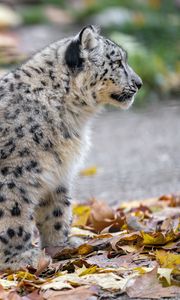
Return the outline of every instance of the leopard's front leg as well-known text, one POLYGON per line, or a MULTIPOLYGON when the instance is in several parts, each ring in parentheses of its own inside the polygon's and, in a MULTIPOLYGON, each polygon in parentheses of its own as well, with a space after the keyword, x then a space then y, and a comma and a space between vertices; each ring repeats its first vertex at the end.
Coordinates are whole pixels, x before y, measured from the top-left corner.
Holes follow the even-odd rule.
POLYGON ((42 246, 43 248, 60 246, 64 246, 67 242, 71 222, 72 218, 71 208, 71 204, 67 188, 64 186, 58 186, 55 190, 44 199, 40 203, 36 211, 36 222, 40 233, 42 246))

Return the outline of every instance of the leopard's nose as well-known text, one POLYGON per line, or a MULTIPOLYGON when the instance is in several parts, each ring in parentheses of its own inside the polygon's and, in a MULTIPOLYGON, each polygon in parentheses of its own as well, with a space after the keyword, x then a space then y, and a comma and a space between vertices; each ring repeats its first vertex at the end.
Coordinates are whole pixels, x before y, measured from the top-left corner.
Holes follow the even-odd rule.
POLYGON ((143 83, 140 77, 138 75, 137 77, 133 79, 133 82, 135 86, 139 89, 142 87, 143 83))

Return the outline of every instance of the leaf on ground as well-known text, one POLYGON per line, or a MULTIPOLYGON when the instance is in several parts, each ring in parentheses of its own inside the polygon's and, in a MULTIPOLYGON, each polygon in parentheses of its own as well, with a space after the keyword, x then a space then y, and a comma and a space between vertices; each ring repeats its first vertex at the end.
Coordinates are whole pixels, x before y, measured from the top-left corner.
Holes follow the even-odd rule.
POLYGON ((125 218, 120 216, 119 212, 115 212, 108 204, 102 201, 94 201, 91 208, 90 221, 95 232, 100 232, 105 228, 110 226, 111 225, 117 225, 119 231, 122 226, 124 223, 125 218))
POLYGON ((91 167, 81 170, 80 173, 81 176, 92 176, 97 174, 97 167, 95 166, 91 166, 91 167))
POLYGON ((157 250, 156 253, 156 258, 159 263, 161 267, 173 269, 173 273, 178 273, 180 276, 180 254, 178 254, 167 252, 164 250, 157 250))
POLYGON ((165 234, 161 232, 153 232, 151 233, 141 232, 143 239, 143 244, 146 245, 163 245, 170 241, 172 241, 174 240, 176 236, 174 232, 169 232, 166 234, 165 234))
POLYGON ((41 254, 38 264, 37 269, 35 273, 36 276, 39 276, 46 268, 47 270, 47 268, 51 261, 51 258, 45 254, 45 251, 42 251, 41 254))
POLYGON ((73 216, 74 214, 73 226, 84 226, 86 225, 90 215, 90 211, 91 211, 90 207, 86 205, 77 205, 73 207, 73 216))
POLYGON ((95 300, 97 299, 96 296, 98 293, 98 289, 95 287, 90 287, 82 286, 84 287, 79 287, 72 290, 66 291, 55 291, 49 290, 44 293, 43 294, 43 298, 49 300, 88 300, 92 299, 95 300), (94 296, 93 298, 91 297, 94 296))
POLYGON ((134 257, 135 256, 131 253, 127 255, 118 256, 110 259, 108 258, 107 253, 103 253, 103 254, 92 256, 86 259, 86 260, 89 264, 93 264, 98 266, 102 268, 110 268, 108 267, 115 268, 123 267, 130 268, 131 268, 136 265, 133 263, 134 257))
POLYGON ((167 287, 162 287, 160 283, 158 282, 157 277, 157 267, 151 271, 142 275, 129 280, 125 288, 125 290, 130 298, 143 298, 158 299, 162 297, 174 297, 180 294, 180 288, 175 286, 167 287))
POLYGON ((164 195, 163 199, 154 199, 146 201, 136 202, 115 208, 110 207, 105 203, 101 201, 92 200, 88 203, 75 205, 73 210, 75 227, 72 228, 71 234, 71 238, 81 240, 84 244, 74 246, 62 247, 56 247, 50 246, 45 250, 55 257, 50 265, 44 253, 41 258, 37 270, 30 268, 27 270, 20 270, 16 272, 0 272, 0 299, 7 300, 36 300, 49 299, 53 300, 64 299, 96 299, 97 293, 90 292, 92 286, 97 286, 100 288, 98 297, 102 297, 102 290, 108 293, 114 293, 113 296, 117 293, 125 292, 131 297, 159 299, 161 297, 172 297, 180 293, 179 281, 180 271, 180 241, 179 198, 168 196, 166 200, 164 195))

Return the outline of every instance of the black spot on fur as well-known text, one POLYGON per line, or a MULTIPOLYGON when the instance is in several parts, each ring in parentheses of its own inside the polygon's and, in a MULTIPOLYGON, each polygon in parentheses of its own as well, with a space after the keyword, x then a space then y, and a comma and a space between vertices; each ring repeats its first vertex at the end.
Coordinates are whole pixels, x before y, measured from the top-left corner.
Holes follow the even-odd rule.
POLYGON ((30 68, 36 72, 37 74, 41 74, 41 71, 40 70, 36 68, 31 66, 30 68))
POLYGON ((15 205, 11 210, 11 215, 14 216, 18 216, 22 213, 21 212, 19 208, 18 204, 16 201, 15 205))
POLYGON ((11 255, 11 252, 9 250, 5 250, 4 253, 5 256, 11 255))
POLYGON ((56 222, 54 225, 55 230, 59 230, 63 227, 62 226, 60 222, 56 222))
POLYGON ((8 174, 9 168, 7 167, 5 167, 1 169, 1 172, 3 176, 6 176, 8 174))
POLYGON ((19 237, 22 237, 23 233, 23 227, 21 226, 19 226, 17 234, 19 237))
POLYGON ((66 206, 70 206, 71 204, 70 200, 67 198, 65 200, 64 198, 64 203, 66 206))
POLYGON ((11 189, 12 189, 16 186, 14 182, 12 181, 8 183, 7 184, 8 188, 11 189))
POLYGON ((14 92, 14 84, 12 82, 9 87, 9 90, 10 92, 14 92))
POLYGON ((36 87, 38 88, 34 88, 33 91, 34 93, 39 92, 44 90, 44 88, 40 87, 36 87))
POLYGON ((47 65, 52 66, 53 66, 53 62, 51 61, 47 61, 49 60, 45 61, 47 65))
POLYGON ((46 82, 45 81, 41 81, 41 84, 44 86, 46 86, 46 82))
POLYGON ((21 69, 21 70, 26 76, 31 77, 31 75, 27 70, 21 69))
POLYGON ((3 201, 7 201, 6 200, 5 196, 1 195, 0 196, 0 203, 5 202, 3 201))
POLYGON ((23 130, 23 126, 21 125, 17 127, 15 127, 15 132, 18 138, 22 138, 24 135, 23 130))
POLYGON ((13 229, 9 228, 8 227, 7 233, 10 238, 14 237, 15 235, 15 231, 13 229))
POLYGON ((1 236, 0 237, 0 241, 4 244, 8 244, 8 240, 5 238, 1 236))
POLYGON ((4 215, 4 212, 1 208, 0 210, 0 217, 1 219, 4 215))
POLYGON ((22 250, 23 249, 23 245, 19 245, 14 248, 17 250, 22 250))
POLYGON ((14 73, 14 78, 16 79, 20 79, 20 75, 16 73, 14 73))
POLYGON ((22 172, 23 174, 22 169, 24 169, 20 166, 17 166, 14 171, 13 174, 16 176, 14 177, 18 177, 22 176, 22 172))
POLYGON ((56 190, 56 192, 57 194, 62 193, 67 193, 67 189, 63 186, 59 186, 56 190))
POLYGON ((23 201, 29 204, 30 202, 29 198, 27 198, 27 197, 23 195, 22 197, 23 201))
POLYGON ((43 146, 45 151, 47 151, 51 149, 53 145, 51 141, 49 139, 43 146))
POLYGON ((80 57, 80 41, 78 40, 76 41, 72 41, 67 48, 66 52, 65 53, 65 61, 67 65, 73 72, 77 70, 77 71, 81 71, 83 69, 83 65, 84 61, 82 57, 80 57))
POLYGON ((21 187, 20 186, 19 190, 22 195, 25 195, 26 193, 25 189, 21 187))
POLYGON ((31 238, 31 234, 30 233, 26 233, 23 239, 24 242, 26 242, 31 238))
POLYGON ((28 171, 32 171, 30 170, 34 169, 38 167, 38 165, 37 161, 33 160, 31 160, 26 167, 27 172, 28 171))
POLYGON ((9 120, 13 120, 16 119, 16 118, 19 114, 20 113, 20 109, 16 109, 16 110, 12 112, 10 111, 6 111, 4 114, 5 119, 9 120))
POLYGON ((55 79, 55 78, 54 74, 52 70, 49 70, 49 76, 53 82, 55 79))
POLYGON ((64 138, 67 139, 71 138, 71 136, 69 132, 68 128, 65 124, 61 122, 60 129, 61 132, 64 138))
POLYGON ((28 149, 26 146, 23 150, 19 151, 19 155, 22 157, 28 156, 30 153, 29 149, 28 149))
POLYGON ((59 217, 63 215, 62 210, 59 208, 55 209, 54 208, 53 215, 55 217, 59 217))

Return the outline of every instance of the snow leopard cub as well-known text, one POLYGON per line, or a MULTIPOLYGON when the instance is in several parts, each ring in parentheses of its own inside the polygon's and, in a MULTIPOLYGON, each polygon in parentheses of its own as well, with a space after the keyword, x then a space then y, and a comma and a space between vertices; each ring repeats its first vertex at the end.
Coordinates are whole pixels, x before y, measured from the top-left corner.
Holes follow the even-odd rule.
POLYGON ((93 26, 87 26, 75 37, 67 38, 54 43, 35 55, 20 67, 3 77, 0 81, 0 268, 18 269, 27 265, 37 266, 41 248, 52 246, 63 246, 67 241, 71 218, 71 207, 70 194, 72 180, 83 152, 87 147, 87 129, 92 116, 96 113, 103 104, 109 103, 124 108, 130 107, 137 91, 141 87, 142 81, 127 63, 127 54, 123 49, 111 41, 101 36, 93 26), (35 228, 39 230, 39 248, 33 244, 33 235, 35 228))

